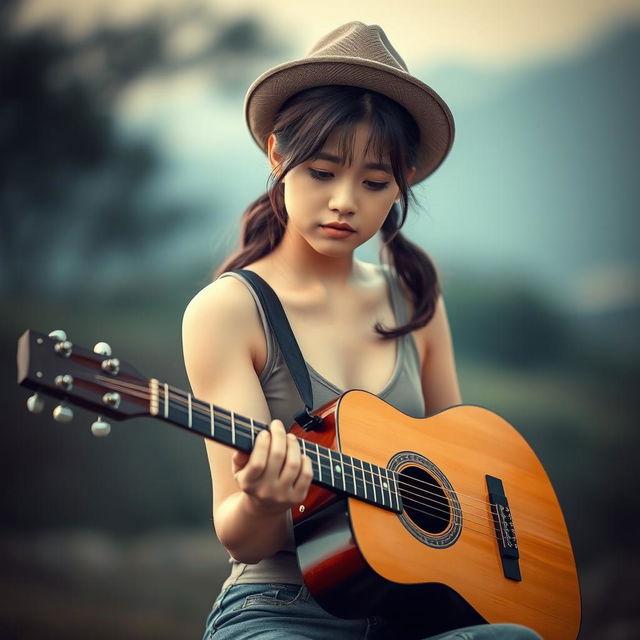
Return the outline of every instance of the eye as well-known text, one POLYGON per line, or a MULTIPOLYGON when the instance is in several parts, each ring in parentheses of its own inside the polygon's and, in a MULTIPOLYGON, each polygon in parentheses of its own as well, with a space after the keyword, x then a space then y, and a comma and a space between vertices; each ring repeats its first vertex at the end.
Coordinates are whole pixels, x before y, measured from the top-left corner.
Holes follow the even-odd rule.
POLYGON ((326 180, 334 176, 330 172, 309 168, 309 172, 312 178, 318 180, 326 180))
POLYGON ((371 189, 376 190, 380 190, 384 189, 388 186, 389 182, 380 182, 366 181, 366 183, 371 189))

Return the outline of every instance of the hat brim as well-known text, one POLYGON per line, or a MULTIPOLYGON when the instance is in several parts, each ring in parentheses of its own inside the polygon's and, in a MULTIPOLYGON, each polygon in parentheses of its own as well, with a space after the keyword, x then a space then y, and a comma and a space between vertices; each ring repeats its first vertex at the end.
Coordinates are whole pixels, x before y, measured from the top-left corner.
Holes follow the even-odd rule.
POLYGON ((300 60, 283 64, 271 69, 256 79, 247 92, 244 103, 245 118, 253 139, 264 152, 268 137, 271 133, 276 114, 287 98, 302 90, 322 85, 347 85, 370 89, 387 96, 402 105, 414 118, 419 128, 421 137, 416 165, 416 172, 411 184, 416 184, 434 172, 446 157, 453 143, 455 128, 453 116, 447 105, 434 90, 411 75, 384 64, 366 60, 354 62, 353 58, 343 58, 333 56, 300 60))

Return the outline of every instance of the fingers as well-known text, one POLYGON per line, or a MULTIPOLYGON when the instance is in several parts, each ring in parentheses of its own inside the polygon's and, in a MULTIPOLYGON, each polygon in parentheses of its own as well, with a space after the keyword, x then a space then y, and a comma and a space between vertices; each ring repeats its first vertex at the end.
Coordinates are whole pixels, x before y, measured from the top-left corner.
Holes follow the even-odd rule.
POLYGON ((250 458, 250 454, 242 451, 237 450, 233 455, 232 460, 232 467, 234 475, 239 471, 245 467, 250 458))
MULTIPOLYGON (((248 458, 242 466, 236 464, 236 454, 233 459, 234 465, 233 473, 238 477, 240 485, 253 483, 259 480, 264 473, 268 462, 270 446, 270 433, 265 430, 258 433, 254 443, 254 447, 248 458)), ((241 458, 238 462, 242 462, 241 458)))
POLYGON ((306 497, 313 478, 313 469, 311 460, 307 455, 302 456, 302 462, 300 467, 300 471, 293 485, 293 490, 296 498, 294 502, 302 502, 306 497))
POLYGON ((296 437, 292 434, 286 434, 286 456, 283 462, 280 474, 280 479, 283 485, 293 485, 299 474, 302 462, 300 448, 296 437))
POLYGON ((252 453, 248 456, 244 454, 234 457, 234 474, 241 489, 253 497, 265 509, 286 509, 297 503, 302 502, 306 496, 313 476, 311 461, 308 457, 302 455, 298 439, 292 434, 287 434, 282 422, 274 419, 267 430, 261 431, 257 436, 252 453))
POLYGON ((267 465, 264 471, 265 480, 276 481, 280 476, 286 459, 289 453, 287 435, 284 425, 280 420, 273 420, 269 426, 270 438, 270 445, 268 455, 267 465))

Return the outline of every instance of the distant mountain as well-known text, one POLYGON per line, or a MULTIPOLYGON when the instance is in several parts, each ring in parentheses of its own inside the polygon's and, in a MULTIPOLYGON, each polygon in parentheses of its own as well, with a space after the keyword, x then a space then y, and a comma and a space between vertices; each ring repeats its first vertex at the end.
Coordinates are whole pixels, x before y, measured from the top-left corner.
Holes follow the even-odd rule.
POLYGON ((638 122, 640 43, 640 23, 625 24, 573 57, 500 72, 451 66, 420 74, 423 79, 440 93, 453 110, 458 132, 449 158, 426 183, 423 192, 430 210, 429 221, 415 229, 418 239, 451 262, 507 271, 520 269, 538 277, 569 303, 576 302, 574 288, 584 270, 614 264, 633 271, 640 264, 638 223, 640 148, 640 126, 638 122))

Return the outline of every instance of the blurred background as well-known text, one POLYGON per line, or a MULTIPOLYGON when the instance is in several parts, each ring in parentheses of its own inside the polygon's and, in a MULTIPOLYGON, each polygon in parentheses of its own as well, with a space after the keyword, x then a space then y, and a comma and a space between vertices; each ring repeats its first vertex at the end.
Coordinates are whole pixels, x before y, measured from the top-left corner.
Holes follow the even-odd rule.
MULTIPOLYGON (((319 5, 289 0, 136 0, 4 0, 0 6, 0 322, 2 421, 0 432, 2 507, 0 538, 0 637, 5 638, 199 638, 214 597, 229 569, 212 531, 210 478, 202 441, 145 418, 116 424, 109 439, 95 439, 88 428, 96 416, 78 409, 71 424, 54 423, 48 412, 34 417, 24 409, 29 392, 15 385, 15 342, 24 329, 65 329, 74 343, 90 346, 102 339, 143 373, 188 389, 181 353, 181 317, 188 300, 210 280, 211 271, 236 244, 241 211, 265 189, 268 164, 243 125, 242 101, 249 84, 268 67, 303 55, 321 35, 350 20, 381 24, 413 73, 435 89, 451 106, 457 126, 455 145, 442 167, 415 191, 421 204, 405 228, 435 259, 444 284, 464 401, 492 408, 520 430, 542 459, 563 505, 578 564, 584 608, 582 639, 631 640, 640 625, 638 578, 630 571, 640 560, 636 463, 640 438, 637 419, 640 297, 638 230, 640 4, 635 0, 459 0, 383 2, 326 0, 319 5)), ((375 244, 361 248, 362 258, 376 260, 375 244)))

